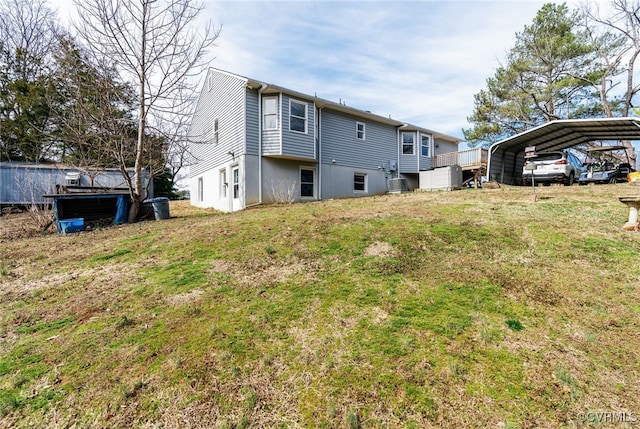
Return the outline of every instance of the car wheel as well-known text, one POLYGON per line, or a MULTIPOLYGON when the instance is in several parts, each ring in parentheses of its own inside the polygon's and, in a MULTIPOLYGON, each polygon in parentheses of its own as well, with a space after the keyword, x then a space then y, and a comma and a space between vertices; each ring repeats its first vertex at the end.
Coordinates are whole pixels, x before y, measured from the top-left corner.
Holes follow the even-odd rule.
POLYGON ((574 182, 575 178, 574 172, 572 171, 569 176, 567 180, 565 182, 565 186, 572 186, 574 182))
POLYGON ((617 179, 615 175, 613 175, 609 180, 608 184, 613 184, 617 183, 617 179))

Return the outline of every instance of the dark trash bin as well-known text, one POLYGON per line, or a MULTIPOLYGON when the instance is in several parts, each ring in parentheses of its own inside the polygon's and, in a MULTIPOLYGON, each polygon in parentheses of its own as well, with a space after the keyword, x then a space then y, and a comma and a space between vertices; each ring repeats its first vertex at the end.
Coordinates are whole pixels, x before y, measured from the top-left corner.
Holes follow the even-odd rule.
POLYGON ((165 197, 157 197, 159 198, 154 198, 143 201, 141 209, 140 218, 142 219, 146 219, 150 218, 152 213, 155 220, 162 220, 170 218, 170 212, 169 199, 165 197))

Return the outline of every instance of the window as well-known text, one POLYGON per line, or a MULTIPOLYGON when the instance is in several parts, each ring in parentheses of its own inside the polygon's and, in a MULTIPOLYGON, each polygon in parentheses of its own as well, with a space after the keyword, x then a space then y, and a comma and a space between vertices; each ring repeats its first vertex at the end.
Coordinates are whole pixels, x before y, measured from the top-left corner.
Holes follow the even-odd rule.
POLYGON ((356 136, 358 140, 365 140, 365 124, 361 122, 356 122, 356 136))
POLYGON ((414 153, 414 133, 405 133, 403 132, 401 136, 402 138, 402 154, 405 155, 413 155, 414 153))
POLYGON ((354 191, 357 192, 367 192, 367 175, 362 173, 354 173, 354 191))
POLYGON ((220 198, 223 199, 227 197, 227 189, 228 185, 227 178, 227 174, 226 169, 221 169, 220 172, 220 198))
POLYGON ((278 108, 278 97, 264 97, 263 100, 263 129, 267 130, 278 129, 278 114, 277 116, 278 108))
POLYGON ((430 155, 430 144, 431 140, 429 135, 421 135, 421 152, 422 156, 429 157, 430 155))
POLYGON ((290 130, 293 131, 305 133, 307 132, 307 104, 305 103, 290 100, 290 130))
POLYGON ((203 189, 203 178, 201 177, 199 178, 198 179, 198 201, 201 202, 204 200, 203 189))
POLYGON ((300 197, 314 197, 314 181, 315 171, 312 169, 306 169, 302 168, 300 171, 300 191, 301 189, 300 197))
POLYGON ((233 198, 238 200, 239 196, 239 169, 238 167, 234 167, 232 171, 233 185, 233 198))
POLYGON ((219 125, 217 117, 214 121, 213 126, 213 144, 217 145, 219 141, 219 125))

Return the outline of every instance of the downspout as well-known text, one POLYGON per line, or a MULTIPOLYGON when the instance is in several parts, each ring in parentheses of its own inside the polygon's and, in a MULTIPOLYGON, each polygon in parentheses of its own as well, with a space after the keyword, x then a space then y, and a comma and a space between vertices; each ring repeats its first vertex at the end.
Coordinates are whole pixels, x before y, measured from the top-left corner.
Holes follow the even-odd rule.
POLYGON ((262 84, 258 92, 258 158, 258 170, 259 200, 258 204, 263 204, 263 187, 262 164, 263 161, 262 156, 262 148, 263 144, 262 133, 263 126, 262 121, 262 93, 266 90, 267 86, 266 84, 262 84))
POLYGON ((322 158, 321 153, 322 155, 321 125, 322 121, 321 120, 322 117, 321 112, 324 107, 320 107, 316 109, 318 113, 316 130, 317 134, 316 139, 317 139, 318 155, 318 164, 317 162, 318 168, 318 200, 322 200, 322 158))
POLYGON ((268 85, 262 83, 258 91, 258 159, 258 177, 259 197, 259 201, 253 204, 245 205, 245 208, 253 207, 259 205, 263 204, 263 197, 262 184, 263 180, 262 173, 262 110, 262 96, 263 92, 267 89, 268 85))
MULTIPOLYGON (((403 124, 402 126, 398 126, 396 127, 396 131, 397 137, 396 135, 397 155, 396 170, 395 174, 398 175, 395 177, 399 178, 400 162, 401 141, 400 140, 400 128, 404 126, 403 124)), ((391 172, 391 178, 393 178, 394 174, 395 173, 391 172)), ((387 180, 387 188, 389 188, 389 185, 387 180)))

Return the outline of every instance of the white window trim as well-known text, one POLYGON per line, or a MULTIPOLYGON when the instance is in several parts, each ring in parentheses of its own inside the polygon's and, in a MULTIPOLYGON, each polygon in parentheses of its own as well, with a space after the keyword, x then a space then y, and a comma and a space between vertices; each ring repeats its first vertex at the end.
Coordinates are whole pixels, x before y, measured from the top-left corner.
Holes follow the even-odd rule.
POLYGON ((426 157, 433 157, 433 146, 432 142, 433 140, 431 135, 427 134, 420 134, 420 155, 426 157), (423 146, 427 146, 428 150, 428 155, 423 155, 422 150, 423 146), (427 137, 428 141, 427 145, 423 145, 422 139, 423 137, 427 137))
POLYGON ((301 166, 299 169, 300 185, 300 190, 299 195, 301 200, 312 200, 316 199, 317 185, 316 187, 317 177, 317 173, 316 168, 310 167, 301 166), (303 184, 301 180, 301 174, 302 170, 308 170, 313 172, 313 183, 312 181, 313 189, 313 195, 311 196, 302 196, 302 186, 303 184))
POLYGON ((216 145, 219 143, 219 122, 218 118, 215 118, 213 122, 213 134, 212 139, 213 137, 213 144, 216 145))
POLYGON ((227 172, 226 168, 223 168, 219 170, 220 183, 220 199, 226 199, 228 196, 228 183, 227 172))
POLYGON ((353 183, 353 192, 357 194, 364 194, 368 193, 368 173, 354 172, 353 183), (356 190, 355 187, 355 180, 356 176, 363 176, 364 178, 364 190, 356 190))
POLYGON ((272 130, 278 130, 279 126, 279 109, 278 96, 264 96, 262 99, 262 129, 267 131, 272 130), (271 99, 275 100, 276 108, 275 114, 273 113, 267 113, 265 107, 266 101, 271 99), (270 116, 275 115, 275 127, 271 128, 267 128, 267 122, 265 119, 268 115, 270 116))
POLYGON ((401 154, 405 156, 414 156, 416 152, 416 147, 415 149, 416 144, 415 139, 416 133, 414 132, 402 132, 401 135, 401 146, 402 144, 401 150, 401 154), (413 140, 412 147, 412 153, 405 153, 404 150, 405 143, 404 142, 404 134, 411 135, 413 140))
POLYGON ((362 122, 356 121, 356 139, 363 141, 366 141, 366 124, 362 122), (359 126, 362 125, 362 130, 359 129, 359 126), (362 137, 359 137, 359 133, 362 133, 362 137))
POLYGON ((308 134, 308 103, 298 100, 293 99, 289 99, 289 131, 291 132, 303 134, 308 134), (291 107, 292 103, 296 103, 304 106, 305 112, 305 117, 303 118, 299 116, 293 116, 291 107), (292 117, 304 120, 304 131, 300 131, 291 129, 291 119, 292 117))
POLYGON ((235 165, 231 167, 231 175, 232 185, 231 189, 232 197, 235 201, 236 200, 240 199, 241 195, 240 178, 240 170, 238 165, 235 165), (237 181, 236 183, 236 178, 234 174, 237 170, 237 181), (237 196, 236 193, 236 185, 237 187, 237 196))

